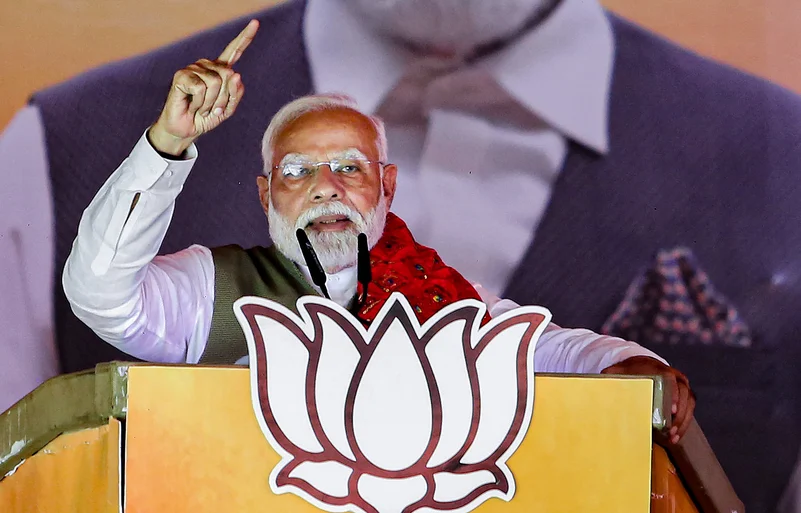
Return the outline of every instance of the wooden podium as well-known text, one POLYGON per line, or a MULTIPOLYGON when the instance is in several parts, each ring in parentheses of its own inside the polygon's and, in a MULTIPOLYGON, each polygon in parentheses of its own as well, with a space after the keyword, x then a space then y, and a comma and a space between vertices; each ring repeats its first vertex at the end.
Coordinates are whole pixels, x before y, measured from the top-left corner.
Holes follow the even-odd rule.
MULTIPOLYGON (((319 510, 294 494, 274 495, 268 484, 268 476, 280 458, 264 437, 253 412, 248 368, 236 367, 165 366, 114 363, 98 366, 95 371, 61 376, 47 382, 0 416, 0 509, 3 513, 62 512, 98 513, 127 512, 310 512, 319 510)), ((696 424, 678 446, 661 445, 659 433, 667 429, 669 399, 663 391, 661 379, 609 376, 536 375, 533 421, 521 445, 508 462, 518 486, 510 503, 492 497, 475 511, 597 512, 741 512, 745 511, 696 424)))

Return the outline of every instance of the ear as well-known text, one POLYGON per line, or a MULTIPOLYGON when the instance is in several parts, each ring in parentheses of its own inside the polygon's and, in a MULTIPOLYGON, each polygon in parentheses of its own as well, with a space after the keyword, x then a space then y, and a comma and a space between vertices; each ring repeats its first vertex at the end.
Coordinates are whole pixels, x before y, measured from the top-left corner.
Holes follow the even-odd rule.
POLYGON ((382 181, 384 196, 387 201, 387 207, 390 208, 395 194, 396 188, 397 170, 397 166, 393 164, 389 164, 384 167, 382 181))
POLYGON ((269 182, 270 178, 263 175, 257 176, 257 183, 259 192, 259 196, 262 207, 267 216, 269 209, 269 202, 270 186, 269 182))

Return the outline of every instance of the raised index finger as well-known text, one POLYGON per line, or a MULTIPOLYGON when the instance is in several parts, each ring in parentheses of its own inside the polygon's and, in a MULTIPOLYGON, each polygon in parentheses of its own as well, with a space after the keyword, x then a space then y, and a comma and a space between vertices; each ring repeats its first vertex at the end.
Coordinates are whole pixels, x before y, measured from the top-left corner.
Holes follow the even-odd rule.
POLYGON ((234 65, 239 59, 244 51, 252 41, 259 27, 259 20, 252 19, 248 24, 236 38, 232 40, 219 56, 218 61, 230 67, 234 65))

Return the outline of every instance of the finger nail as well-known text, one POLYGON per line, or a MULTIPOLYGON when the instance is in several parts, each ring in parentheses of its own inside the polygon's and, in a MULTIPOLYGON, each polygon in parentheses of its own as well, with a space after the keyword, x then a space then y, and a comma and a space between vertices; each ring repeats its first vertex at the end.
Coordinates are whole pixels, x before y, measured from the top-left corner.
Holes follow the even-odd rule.
POLYGON ((678 442, 679 440, 679 436, 674 436, 671 440, 674 444, 678 442))
POLYGON ((677 432, 677 427, 672 427, 670 431, 671 435, 675 435, 677 432))
POLYGON ((678 405, 674 404, 672 406, 672 413, 677 413, 677 406, 678 405))
POLYGON ((215 116, 219 116, 222 115, 223 111, 223 109, 219 107, 218 107, 214 109, 213 113, 215 116))

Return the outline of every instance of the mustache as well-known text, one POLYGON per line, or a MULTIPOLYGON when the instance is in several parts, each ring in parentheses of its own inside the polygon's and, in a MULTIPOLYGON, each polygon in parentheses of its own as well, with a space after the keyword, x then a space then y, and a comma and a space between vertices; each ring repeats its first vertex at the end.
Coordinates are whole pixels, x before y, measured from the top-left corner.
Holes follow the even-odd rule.
POLYGON ((334 201, 312 207, 303 212, 298 218, 296 222, 295 229, 305 229, 316 219, 323 216, 329 216, 333 215, 346 217, 361 229, 365 223, 363 216, 359 212, 339 201, 334 201))

